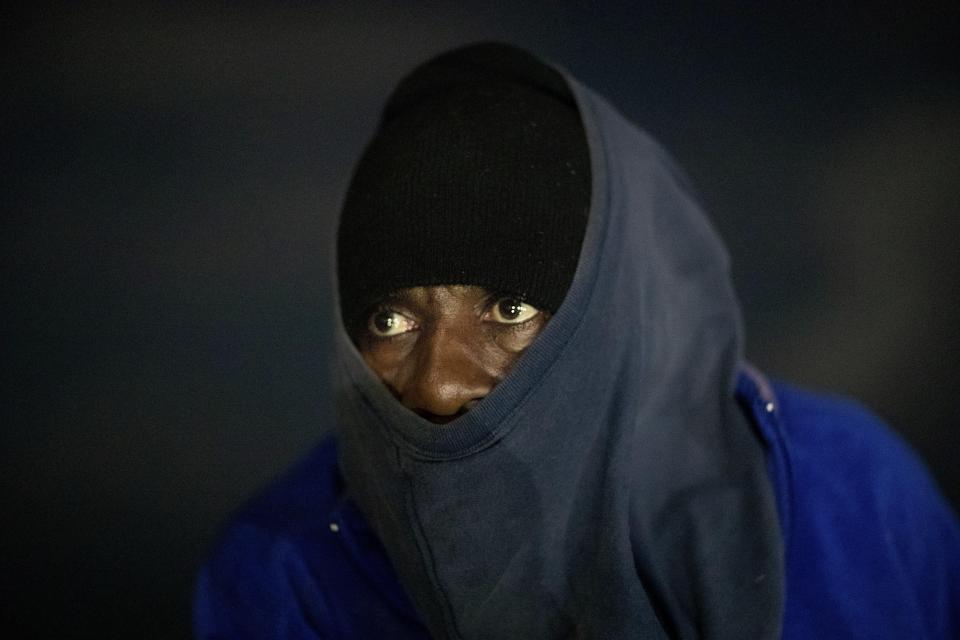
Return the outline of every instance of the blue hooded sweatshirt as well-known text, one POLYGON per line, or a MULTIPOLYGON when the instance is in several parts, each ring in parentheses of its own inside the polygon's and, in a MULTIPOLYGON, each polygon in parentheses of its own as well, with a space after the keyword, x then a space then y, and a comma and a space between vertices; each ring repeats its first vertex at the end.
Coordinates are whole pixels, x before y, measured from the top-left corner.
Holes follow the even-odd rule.
POLYGON ((590 213, 574 281, 557 313, 510 374, 473 410, 440 428, 401 406, 366 367, 341 325, 336 328, 336 434, 240 513, 228 527, 198 577, 194 626, 200 638, 960 638, 960 527, 920 463, 901 442, 866 412, 848 403, 771 384, 743 363, 739 308, 730 282, 727 255, 680 172, 661 148, 602 99, 569 77, 590 148, 593 187, 590 213))

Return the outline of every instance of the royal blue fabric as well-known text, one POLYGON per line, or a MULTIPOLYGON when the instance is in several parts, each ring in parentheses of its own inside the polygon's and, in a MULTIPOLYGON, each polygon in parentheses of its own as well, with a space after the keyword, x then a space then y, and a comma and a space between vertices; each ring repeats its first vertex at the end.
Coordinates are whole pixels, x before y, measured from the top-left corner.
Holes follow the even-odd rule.
MULTIPOLYGON (((804 392, 788 385, 770 385, 756 373, 746 372, 739 376, 737 395, 767 446, 768 472, 776 494, 786 553, 786 602, 783 639, 891 639, 944 640, 960 638, 960 524, 915 454, 874 416, 853 402, 804 392)), ((356 507, 345 498, 337 465, 336 441, 328 439, 232 520, 199 573, 195 596, 195 634, 200 639, 235 638, 428 638, 378 542, 356 507)))

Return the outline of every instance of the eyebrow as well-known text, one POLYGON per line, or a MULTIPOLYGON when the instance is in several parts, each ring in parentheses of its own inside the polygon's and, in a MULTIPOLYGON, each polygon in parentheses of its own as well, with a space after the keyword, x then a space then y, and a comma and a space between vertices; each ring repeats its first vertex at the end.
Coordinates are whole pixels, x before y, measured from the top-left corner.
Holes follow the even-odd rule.
POLYGON ((434 287, 456 287, 477 288, 484 291, 483 298, 488 299, 492 297, 498 297, 502 295, 515 295, 523 301, 526 297, 518 294, 500 293, 491 291, 476 285, 451 285, 441 284, 439 285, 423 285, 393 290, 379 298, 375 303, 380 305, 394 303, 408 305, 417 305, 427 303, 430 296, 421 291, 413 294, 412 289, 424 289, 434 287))
POLYGON ((380 302, 400 302, 408 300, 411 298, 406 289, 401 289, 399 290, 395 290, 388 293, 380 298, 380 302))

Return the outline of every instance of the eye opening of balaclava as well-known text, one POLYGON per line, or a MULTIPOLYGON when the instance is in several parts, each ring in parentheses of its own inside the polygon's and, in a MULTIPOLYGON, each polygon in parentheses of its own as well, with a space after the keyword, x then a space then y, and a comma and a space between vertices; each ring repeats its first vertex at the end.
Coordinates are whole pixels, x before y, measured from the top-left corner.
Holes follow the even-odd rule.
POLYGON ((337 236, 338 272, 342 319, 350 333, 363 323, 365 310, 389 293, 406 287, 438 285, 474 285, 516 295, 544 311, 556 312, 574 276, 588 216, 591 188, 589 148, 574 98, 563 76, 525 51, 503 44, 485 42, 435 58, 410 74, 391 95, 376 133, 357 165, 345 200, 337 236))

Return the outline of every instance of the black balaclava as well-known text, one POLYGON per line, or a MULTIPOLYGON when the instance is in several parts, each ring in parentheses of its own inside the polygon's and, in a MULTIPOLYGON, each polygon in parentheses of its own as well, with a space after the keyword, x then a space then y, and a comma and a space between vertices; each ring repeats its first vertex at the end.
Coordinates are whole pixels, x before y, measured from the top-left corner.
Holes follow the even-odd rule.
POLYGON ((561 75, 525 53, 502 45, 488 44, 430 61, 409 75, 391 95, 378 131, 357 166, 345 202, 338 233, 338 272, 344 323, 356 327, 365 309, 392 291, 411 286, 444 285, 478 285, 498 293, 513 294, 546 311, 554 312, 560 305, 574 275, 588 212, 591 182, 589 152, 575 101, 561 75))
MULTIPOLYGON (((444 639, 626 639, 666 638, 731 640, 779 638, 783 608, 783 543, 762 443, 733 397, 742 346, 739 306, 731 283, 727 253, 670 155, 599 96, 565 74, 563 78, 575 98, 589 150, 591 183, 590 207, 574 275, 554 315, 507 376, 471 410, 440 427, 402 406, 366 365, 342 324, 337 325, 334 381, 338 413, 339 460, 349 498, 356 503, 380 539, 403 586, 433 637, 444 639)), ((539 88, 544 72, 530 70, 530 56, 507 49, 489 68, 477 57, 487 46, 448 53, 446 61, 464 60, 517 83, 539 88)), ((362 259, 375 263, 383 257, 369 250, 362 259)))

